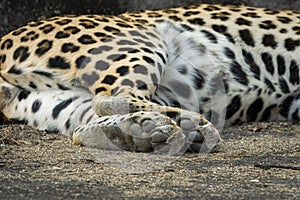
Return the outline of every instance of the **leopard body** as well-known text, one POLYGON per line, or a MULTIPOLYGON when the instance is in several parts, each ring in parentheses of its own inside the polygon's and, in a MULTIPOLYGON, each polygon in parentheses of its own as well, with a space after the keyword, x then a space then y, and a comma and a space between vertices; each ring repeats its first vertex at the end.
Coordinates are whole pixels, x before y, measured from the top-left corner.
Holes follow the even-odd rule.
POLYGON ((55 17, 31 23, 2 37, 0 45, 1 109, 4 116, 12 121, 25 123, 40 129, 72 136, 75 143, 101 148, 105 148, 108 143, 102 144, 103 136, 107 137, 109 142, 123 148, 135 151, 169 150, 175 145, 179 146, 177 150, 187 149, 198 152, 216 146, 221 140, 218 129, 239 123, 255 121, 298 121, 300 116, 299 110, 300 16, 299 12, 286 10, 282 11, 242 6, 231 6, 202 4, 172 9, 121 14, 116 16, 88 15, 55 17))

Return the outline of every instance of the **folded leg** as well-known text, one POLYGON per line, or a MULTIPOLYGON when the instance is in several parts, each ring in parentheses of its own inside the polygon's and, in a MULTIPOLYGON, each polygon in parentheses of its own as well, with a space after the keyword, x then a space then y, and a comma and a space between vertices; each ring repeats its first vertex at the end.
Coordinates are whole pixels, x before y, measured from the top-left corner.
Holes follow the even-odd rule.
POLYGON ((98 118, 91 107, 92 94, 85 90, 60 90, 36 91, 29 91, 22 89, 20 89, 7 83, 2 83, 0 86, 0 108, 2 113, 7 120, 14 123, 22 123, 34 127, 38 129, 70 136, 72 135, 75 128, 82 124, 86 124, 89 122, 98 118))

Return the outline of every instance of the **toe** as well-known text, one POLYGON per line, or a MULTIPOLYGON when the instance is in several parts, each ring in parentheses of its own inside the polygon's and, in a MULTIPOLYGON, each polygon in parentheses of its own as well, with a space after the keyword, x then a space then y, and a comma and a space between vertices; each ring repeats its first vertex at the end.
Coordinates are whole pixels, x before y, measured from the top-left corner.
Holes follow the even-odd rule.
POLYGON ((166 143, 167 139, 168 139, 168 135, 167 135, 161 131, 159 130, 155 130, 151 135, 151 142, 154 143, 166 143))

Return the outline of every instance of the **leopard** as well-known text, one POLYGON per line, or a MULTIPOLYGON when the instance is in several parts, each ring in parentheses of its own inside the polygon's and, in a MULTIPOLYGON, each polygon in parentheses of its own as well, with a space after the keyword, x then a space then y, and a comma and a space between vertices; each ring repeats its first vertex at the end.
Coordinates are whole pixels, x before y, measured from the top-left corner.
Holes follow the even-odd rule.
POLYGON ((222 128, 247 122, 270 121, 299 121, 300 115, 299 65, 300 61, 300 12, 289 10, 276 10, 238 5, 201 4, 175 8, 132 12, 115 15, 67 15, 38 20, 12 31, 0 39, 0 109, 3 116, 8 122, 25 124, 47 132, 63 134, 71 138, 74 144, 103 149, 127 150, 137 152, 153 152, 175 154, 183 152, 209 152, 219 148, 223 143, 221 136, 222 128))

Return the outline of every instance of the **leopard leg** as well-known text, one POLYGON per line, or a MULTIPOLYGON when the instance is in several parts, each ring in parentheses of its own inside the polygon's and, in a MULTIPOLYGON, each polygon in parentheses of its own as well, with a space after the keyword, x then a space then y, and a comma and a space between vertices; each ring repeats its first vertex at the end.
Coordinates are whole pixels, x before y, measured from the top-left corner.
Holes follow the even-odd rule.
POLYGON ((69 136, 73 136, 73 142, 87 147, 91 147, 103 149, 122 149, 134 151, 145 152, 153 151, 162 153, 177 154, 186 150, 185 136, 173 120, 166 116, 156 112, 147 112, 141 111, 129 114, 98 117, 91 107, 92 94, 85 90, 68 90, 62 91, 58 90, 48 91, 28 91, 16 87, 7 83, 3 83, 0 88, 2 113, 7 118, 8 122, 21 123, 49 132, 53 132, 63 134, 69 136))
MULTIPOLYGON (((174 123, 180 128, 180 132, 183 134, 186 141, 185 147, 190 151, 195 152, 201 152, 208 151, 219 148, 221 140, 218 130, 214 127, 212 123, 206 120, 203 116, 199 114, 194 112, 171 107, 158 105, 154 103, 140 100, 121 97, 117 97, 113 96, 112 97, 97 95, 93 101, 93 107, 97 114, 108 115, 123 114, 124 116, 128 113, 138 113, 144 110, 150 113, 159 113, 160 115, 156 116, 155 120, 161 121, 165 121, 169 123, 174 123), (171 119, 166 121, 166 118, 171 119)), ((136 118, 142 117, 142 115, 135 115, 136 118)), ((117 126, 117 122, 116 124, 113 126, 117 126)), ((168 133, 172 135, 172 132, 168 133)), ((152 135, 149 132, 148 135, 152 135)), ((129 128, 128 130, 130 132, 129 128)))
POLYGON ((93 95, 86 90, 79 89, 75 90, 62 90, 40 91, 29 91, 19 88, 7 83, 0 83, 0 105, 1 113, 4 117, 7 123, 19 123, 31 126, 40 130, 52 133, 59 133, 68 136, 72 136, 74 129, 80 125, 85 124, 98 118, 91 107, 91 103, 93 95))
MULTIPOLYGON (((126 73, 119 75, 108 70, 102 74, 103 78, 90 87, 90 91, 95 91, 95 96, 93 100, 93 108, 97 115, 101 116, 132 113, 141 111, 152 112, 157 112, 172 119, 181 129, 186 138, 186 143, 189 144, 189 150, 198 152, 204 149, 210 149, 221 141, 220 136, 216 128, 208 121, 204 117, 198 113, 178 108, 170 107, 165 105, 161 105, 151 102, 152 99, 159 86, 169 74, 176 70, 177 63, 183 65, 191 71, 191 77, 184 77, 191 83, 195 73, 204 66, 209 65, 215 66, 215 61, 211 59, 212 55, 203 52, 203 49, 199 48, 199 44, 188 35, 182 35, 178 28, 173 28, 172 33, 168 34, 171 41, 165 40, 169 43, 175 42, 179 45, 175 47, 165 47, 165 49, 160 51, 153 51, 153 53, 145 52, 138 54, 140 57, 133 59, 134 63, 127 63, 129 66, 126 73)), ((110 68, 115 69, 114 72, 123 70, 123 65, 119 60, 110 64, 110 68)), ((177 81, 178 87, 185 88, 183 83, 181 86, 177 81)), ((199 71, 198 79, 202 78, 199 71)), ((196 87, 199 87, 196 83, 196 87)))

